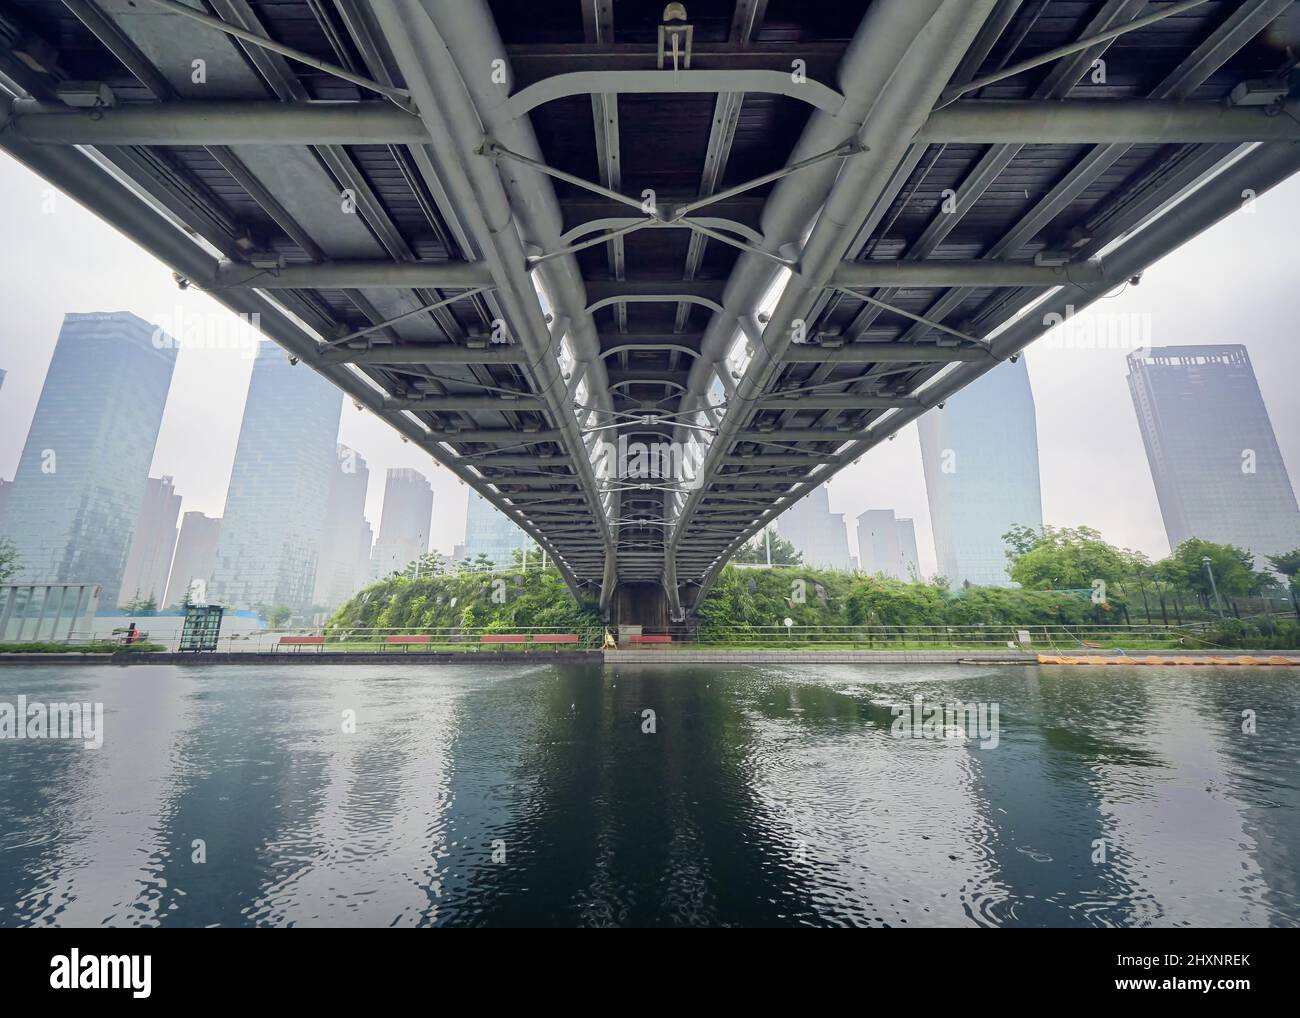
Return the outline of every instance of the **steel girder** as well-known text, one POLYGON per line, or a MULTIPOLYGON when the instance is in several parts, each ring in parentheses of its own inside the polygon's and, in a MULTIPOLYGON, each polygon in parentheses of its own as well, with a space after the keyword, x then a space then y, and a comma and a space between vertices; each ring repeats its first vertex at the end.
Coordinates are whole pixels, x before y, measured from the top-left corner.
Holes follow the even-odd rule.
MULTIPOLYGON (((386 102, 362 101, 135 103, 91 111, 31 100, 14 100, 0 111, 0 125, 25 142, 56 145, 276 145, 418 144, 428 137, 418 117, 386 102)), ((1227 107, 1209 103, 1150 100, 1072 100, 1053 102, 1038 100, 964 100, 934 112, 912 139, 918 143, 979 144, 1104 144, 1237 143, 1300 140, 1300 123, 1292 119, 1300 110, 1300 101, 1273 106, 1227 107)), ((751 92, 753 71, 717 72, 680 72, 667 78, 661 72, 637 72, 636 85, 604 79, 624 72, 607 72, 599 77, 580 76, 584 87, 571 92, 559 87, 547 88, 547 100, 611 84, 623 92, 751 92), (693 73, 701 74, 710 87, 682 87, 693 73)), ((510 114, 523 111, 517 99, 530 108, 539 97, 528 89, 511 99, 510 114)), ((819 93, 813 85, 791 86, 791 94, 806 99, 819 93)), ((813 101, 813 105, 826 111, 828 104, 813 101)))

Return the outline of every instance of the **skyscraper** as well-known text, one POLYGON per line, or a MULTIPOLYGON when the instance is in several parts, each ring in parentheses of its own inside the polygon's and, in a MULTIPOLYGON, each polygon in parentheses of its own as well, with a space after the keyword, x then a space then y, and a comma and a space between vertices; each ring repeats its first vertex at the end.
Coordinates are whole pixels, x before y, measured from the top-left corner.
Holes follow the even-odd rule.
MULTIPOLYGON (((3 528, 3 520, 7 503, 9 487, 13 483, 0 477, 0 528, 3 528)), ((0 387, 2 389, 6 374, 4 369, 0 369, 0 387)))
POLYGON ((183 515, 168 582, 164 605, 169 608, 182 604, 187 593, 192 591, 196 594, 195 601, 207 601, 208 587, 214 568, 222 520, 206 516, 202 512, 192 511, 183 515))
POLYGON ((1170 547, 1175 548, 1189 538, 1232 544, 1252 552, 1262 569, 1264 556, 1300 548, 1300 511, 1246 348, 1241 345, 1169 346, 1136 351, 1128 356, 1128 379, 1170 547))
POLYGON ((293 365, 279 348, 267 341, 260 346, 252 373, 226 502, 209 599, 235 609, 284 607, 301 612, 310 607, 324 522, 342 404, 342 392, 303 365, 293 365))
POLYGON ((162 607, 177 537, 176 524, 182 499, 174 492, 173 478, 167 476, 160 478, 148 477, 144 496, 129 551, 118 601, 119 607, 137 599, 146 601, 152 598, 156 606, 162 607))
POLYGON ((1014 524, 1040 529, 1042 522, 1035 407, 1024 359, 1001 364, 947 400, 945 408, 932 410, 917 421, 939 572, 953 585, 1010 585, 1003 536, 1014 524))
POLYGON ((403 570, 413 561, 428 551, 431 528, 433 497, 431 484, 425 476, 410 468, 391 468, 387 471, 379 534, 372 553, 372 578, 379 579, 403 570))
POLYGON ((175 345, 146 322, 129 312, 66 314, 0 525, 0 533, 13 541, 18 559, 17 580, 100 583, 102 605, 116 605, 175 363, 175 345))
POLYGON ((828 487, 822 484, 777 519, 777 531, 802 554, 802 563, 814 568, 849 571, 854 567, 850 553, 844 514, 830 512, 828 487))
POLYGON ((872 575, 879 573, 909 582, 920 578, 914 523, 910 518, 896 518, 893 510, 868 510, 857 517, 859 556, 862 571, 872 575))
POLYGON ((363 540, 367 554, 370 546, 362 528, 368 529, 364 516, 369 476, 366 460, 346 445, 338 444, 335 466, 331 474, 329 492, 322 536, 322 544, 312 600, 313 604, 334 608, 342 604, 365 583, 368 571, 360 571, 363 540))
POLYGON ((480 555, 486 556, 498 571, 512 567, 515 552, 534 545, 521 529, 477 492, 469 491, 464 544, 458 547, 458 559, 472 563, 480 555))

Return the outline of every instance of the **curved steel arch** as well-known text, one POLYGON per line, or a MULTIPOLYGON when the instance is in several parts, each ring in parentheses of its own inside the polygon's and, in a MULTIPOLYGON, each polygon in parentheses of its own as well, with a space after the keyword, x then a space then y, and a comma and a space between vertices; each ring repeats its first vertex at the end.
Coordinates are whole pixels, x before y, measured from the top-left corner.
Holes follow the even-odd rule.
POLYGON ((605 217, 582 223, 565 232, 561 237, 561 242, 565 245, 571 244, 584 235, 602 230, 619 230, 645 222, 648 228, 691 228, 691 223, 717 230, 734 232, 756 246, 761 246, 763 239, 761 233, 746 224, 724 217, 692 217, 690 221, 682 220, 677 221, 645 220, 641 217, 629 216, 625 217, 605 217))
POLYGON ((700 357, 700 352, 679 344, 631 343, 618 345, 602 352, 600 356, 603 360, 617 353, 640 351, 668 351, 686 355, 696 358, 700 357))
POLYGON ((790 73, 774 70, 749 69, 745 70, 683 70, 579 71, 560 74, 540 80, 514 94, 507 102, 505 113, 518 120, 546 102, 577 95, 640 93, 737 93, 754 92, 784 95, 807 103, 832 115, 837 114, 845 104, 845 96, 824 84, 811 80, 795 81, 790 73))
POLYGON ((629 295, 614 295, 600 299, 587 307, 586 312, 592 313, 604 307, 620 303, 688 303, 700 305, 720 314, 724 310, 721 305, 714 301, 697 295, 681 294, 643 294, 629 295))

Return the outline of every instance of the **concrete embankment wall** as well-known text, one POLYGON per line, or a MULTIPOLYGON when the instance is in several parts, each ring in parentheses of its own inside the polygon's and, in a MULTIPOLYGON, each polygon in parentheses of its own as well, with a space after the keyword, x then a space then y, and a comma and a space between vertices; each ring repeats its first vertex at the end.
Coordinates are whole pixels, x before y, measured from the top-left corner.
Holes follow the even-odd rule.
MULTIPOLYGON (((492 666, 516 663, 663 664, 828 664, 832 663, 887 664, 951 664, 964 662, 990 664, 1037 664, 1038 652, 1027 650, 992 650, 906 651, 850 650, 803 651, 683 648, 590 651, 372 652, 258 652, 99 654, 0 654, 0 666, 48 664, 81 665, 213 665, 236 664, 259 665, 437 665, 460 664, 492 666)), ((1234 650, 1211 653, 1194 650, 1163 650, 1155 653, 1161 658, 1186 658, 1190 664, 1214 656, 1279 656, 1277 651, 1234 650)), ((1073 658, 1096 657, 1115 663, 1145 664, 1146 652, 1134 652, 1127 656, 1106 650, 1084 650, 1071 653, 1073 658)), ((1283 652, 1283 656, 1294 656, 1294 652, 1283 652)))
POLYGON ((286 666, 309 665, 439 665, 458 664, 493 666, 521 663, 601 663, 601 653, 597 651, 517 651, 495 652, 391 652, 387 653, 347 652, 308 652, 269 653, 247 652, 100 654, 0 654, 0 665, 146 665, 271 665, 286 666))

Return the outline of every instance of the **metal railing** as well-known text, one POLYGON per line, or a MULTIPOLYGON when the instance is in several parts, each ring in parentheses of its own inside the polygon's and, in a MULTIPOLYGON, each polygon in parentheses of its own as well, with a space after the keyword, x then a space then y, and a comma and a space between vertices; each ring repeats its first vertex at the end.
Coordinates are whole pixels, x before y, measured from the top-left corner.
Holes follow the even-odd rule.
MULTIPOLYGON (((990 624, 926 626, 908 625, 837 626, 825 625, 718 626, 643 628, 643 635, 661 639, 642 642, 625 636, 617 641, 620 649, 655 647, 670 652, 674 647, 778 649, 954 649, 1070 651, 1093 649, 1218 649, 1205 635, 1206 624, 1187 624, 1182 626, 1097 624, 1055 626, 990 624)), ((413 653, 435 651, 508 653, 522 651, 598 650, 602 645, 606 628, 598 626, 562 627, 483 627, 405 628, 356 626, 264 629, 219 636, 215 650, 222 653, 326 654, 331 653, 413 653), (556 642, 560 636, 576 636, 576 642, 556 642)), ((156 636, 143 629, 135 635, 138 642, 174 652, 179 650, 180 634, 156 636)), ((72 647, 111 642, 102 635, 74 631, 63 644, 72 647)), ((117 635, 110 640, 127 650, 124 639, 117 635)))
POLYGON ((1040 625, 977 624, 973 625, 772 626, 744 627, 700 626, 694 633, 681 632, 680 641, 703 645, 775 648, 789 647, 867 649, 1018 649, 1057 650, 1151 648, 1212 648, 1199 626, 1127 625, 1118 624, 1040 625))
MULTIPOLYGON (((410 653, 436 651, 476 652, 509 652, 523 650, 551 651, 600 649, 604 629, 597 627, 520 627, 397 628, 385 627, 332 627, 263 629, 219 636, 214 651, 222 653, 276 653, 290 655, 306 653, 410 653), (484 642, 483 637, 498 638, 503 636, 524 637, 520 642, 484 642), (555 642, 554 637, 577 636, 577 642, 555 642)), ((178 652, 180 634, 153 635, 142 625, 136 641, 145 645, 162 646, 166 651, 178 652)), ((65 643, 73 646, 109 642, 109 638, 92 636, 85 632, 74 632, 65 643)), ((130 647, 120 635, 110 638, 125 650, 130 647)))

